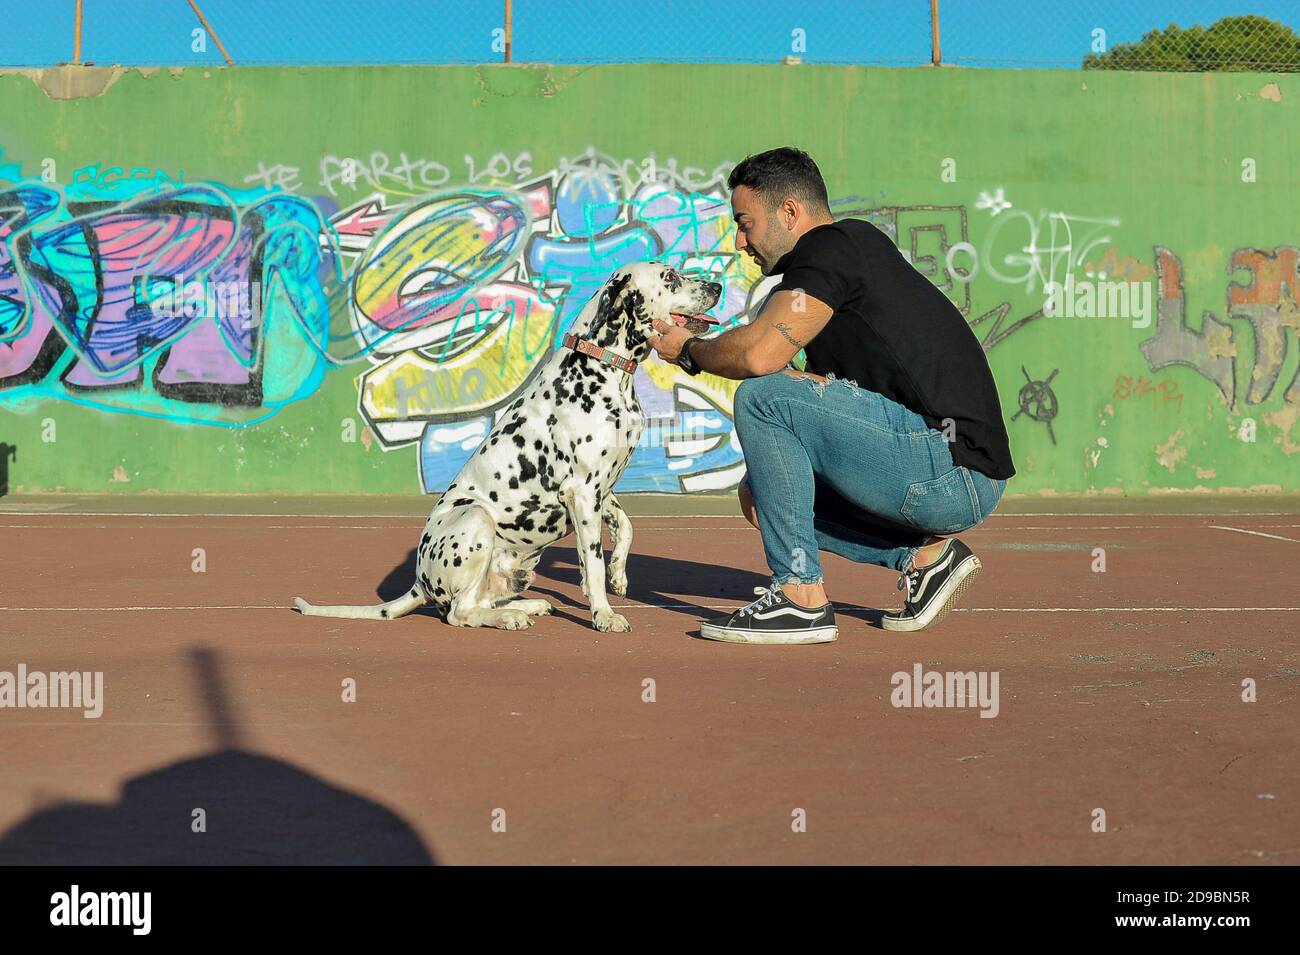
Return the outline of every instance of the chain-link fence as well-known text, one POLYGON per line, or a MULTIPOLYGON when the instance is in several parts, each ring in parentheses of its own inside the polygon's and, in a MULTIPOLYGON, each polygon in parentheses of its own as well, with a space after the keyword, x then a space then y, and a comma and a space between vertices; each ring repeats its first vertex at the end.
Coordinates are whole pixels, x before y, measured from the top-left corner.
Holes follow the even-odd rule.
POLYGON ((1252 0, 1247 14, 1235 0, 746 0, 321 0, 266 0, 261 4, 231 0, 9 0, 0 34, 0 66, 46 66, 61 62, 150 66, 550 63, 577 64, 636 62, 780 63, 1076 69, 1300 71, 1299 0, 1252 0))

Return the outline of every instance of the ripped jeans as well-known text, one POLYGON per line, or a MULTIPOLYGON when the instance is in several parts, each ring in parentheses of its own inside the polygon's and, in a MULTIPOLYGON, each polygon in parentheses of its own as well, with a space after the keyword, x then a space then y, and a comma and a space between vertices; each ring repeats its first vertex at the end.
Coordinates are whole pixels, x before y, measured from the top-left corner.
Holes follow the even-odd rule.
POLYGON ((949 535, 977 525, 993 511, 1007 483, 954 463, 944 433, 929 426, 921 416, 885 397, 829 375, 827 383, 780 373, 742 380, 734 397, 734 420, 748 470, 745 480, 754 501, 767 561, 777 583, 815 583, 823 580, 818 552, 823 549, 852 560, 904 571, 932 535, 949 535))

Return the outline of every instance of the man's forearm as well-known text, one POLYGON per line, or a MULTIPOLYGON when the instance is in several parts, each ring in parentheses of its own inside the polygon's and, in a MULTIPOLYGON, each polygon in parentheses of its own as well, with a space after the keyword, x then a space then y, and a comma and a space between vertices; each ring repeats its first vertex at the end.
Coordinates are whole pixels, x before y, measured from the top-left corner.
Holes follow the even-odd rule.
POLYGON ((765 370, 755 367, 752 359, 746 333, 748 325, 707 340, 696 339, 687 343, 692 358, 701 369, 729 379, 743 379, 766 374, 765 370))

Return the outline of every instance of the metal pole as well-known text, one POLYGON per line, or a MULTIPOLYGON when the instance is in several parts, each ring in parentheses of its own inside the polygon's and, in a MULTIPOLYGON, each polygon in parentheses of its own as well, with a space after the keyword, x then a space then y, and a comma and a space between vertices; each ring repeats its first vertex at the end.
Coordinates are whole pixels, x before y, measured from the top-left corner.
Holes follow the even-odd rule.
POLYGON ((74 53, 73 64, 80 64, 81 60, 81 44, 82 26, 83 0, 75 0, 74 39, 74 53))
POLYGON ((233 66, 233 61, 227 52, 216 33, 212 29, 201 11, 197 5, 196 0, 188 0, 189 4, 196 14, 200 22, 206 31, 211 34, 219 50, 225 59, 228 65, 233 66))
POLYGON ((507 65, 512 62, 512 0, 505 0, 505 46, 504 61, 507 65))
POLYGON ((932 65, 937 66, 942 65, 940 45, 939 11, 938 4, 938 0, 931 0, 932 38, 932 65))

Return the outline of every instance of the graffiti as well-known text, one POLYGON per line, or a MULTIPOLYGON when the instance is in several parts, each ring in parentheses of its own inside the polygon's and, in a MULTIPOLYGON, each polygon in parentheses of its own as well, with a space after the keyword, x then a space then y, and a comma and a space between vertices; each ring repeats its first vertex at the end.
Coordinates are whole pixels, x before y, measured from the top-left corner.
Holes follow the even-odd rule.
MULTIPOLYGON (((1283 408, 1263 416, 1263 420, 1278 427, 1280 443, 1287 454, 1300 453, 1300 446, 1290 436, 1300 416, 1300 370, 1293 371, 1289 381, 1279 389, 1283 368, 1300 333, 1300 311, 1297 307, 1297 291, 1300 287, 1300 250, 1292 246, 1280 246, 1270 251, 1248 247, 1232 252, 1225 271, 1234 280, 1227 285, 1227 318, 1249 322, 1255 343, 1251 371, 1245 391, 1245 404, 1258 405, 1275 399, 1280 389, 1283 408)), ((1156 334, 1139 346, 1152 372, 1175 364, 1189 367, 1216 386, 1230 410, 1237 407, 1236 365, 1239 354, 1232 326, 1205 309, 1199 331, 1187 322, 1182 262, 1169 248, 1155 247, 1158 294, 1156 334)))
MULTIPOLYGON (((335 368, 354 378, 364 446, 414 454, 422 490, 445 488, 506 406, 522 392, 614 269, 654 258, 724 285, 715 314, 724 328, 752 320, 776 282, 736 252, 725 182, 730 162, 705 170, 667 158, 616 159, 591 148, 537 171, 531 151, 463 157, 463 164, 374 151, 364 158, 328 155, 319 160, 319 195, 307 195, 299 167, 260 161, 238 191, 170 176, 161 169, 94 164, 77 170, 68 189, 18 177, 9 165, 0 180, 0 403, 22 411, 49 399, 186 423, 238 428, 254 425, 315 394, 335 368)), ((1229 257, 1226 320, 1207 312, 1195 328, 1187 320, 1182 261, 1168 248, 1156 247, 1154 267, 1120 255, 1111 240, 1118 218, 1017 210, 1000 187, 978 193, 976 236, 966 204, 879 204, 853 194, 831 201, 835 216, 866 218, 888 235, 908 261, 954 303, 988 352, 1052 312, 1002 299, 1003 285, 1034 306, 1056 289, 1093 288, 1074 271, 1129 288, 1155 277, 1155 333, 1139 345, 1151 372, 1182 364, 1213 383, 1233 408, 1237 351, 1230 319, 1252 326, 1255 356, 1244 400, 1300 402, 1291 340, 1300 332, 1300 250, 1240 248, 1229 257)), ((649 360, 633 376, 647 422, 618 490, 682 493, 729 490, 744 473, 731 413, 735 383, 649 360)), ((1052 445, 1059 401, 1051 386, 1060 369, 1037 381, 1023 366, 1015 415, 1044 424, 1052 445)), ((1111 398, 1182 406, 1178 383, 1119 376, 1111 398)))
POLYGON ((1011 203, 1006 200, 1003 188, 999 187, 992 195, 986 192, 981 192, 976 204, 976 210, 988 209, 991 216, 996 216, 1001 212, 1011 208, 1011 203))
MULTIPOLYGON (((1289 341, 1300 341, 1300 310, 1296 307, 1300 293, 1300 249, 1284 245, 1271 251, 1255 249, 1240 249, 1233 253, 1228 267, 1230 276, 1243 269, 1249 275, 1248 281, 1230 283, 1228 290, 1228 312, 1231 317, 1247 320, 1253 328, 1255 345, 1254 364, 1246 399, 1251 404, 1263 403, 1272 395, 1291 347, 1289 341)), ((1300 367, 1283 390, 1283 400, 1287 403, 1300 402, 1300 367)))
POLYGON ((119 202, 72 200, 45 186, 26 185, 0 192, 0 387, 12 404, 45 397, 71 397, 90 406, 197 421, 214 419, 216 410, 259 409, 251 415, 224 414, 224 422, 246 424, 314 391, 326 359, 303 345, 322 347, 329 325, 327 301, 319 294, 322 262, 314 238, 320 220, 311 204, 281 194, 239 199, 214 186, 189 186, 119 202), (176 412, 176 404, 213 407, 176 412), (266 353, 273 345, 280 353, 273 362, 266 353), (284 340, 298 340, 297 356, 284 340))
POLYGON ((1143 398, 1149 395, 1152 399, 1152 407, 1176 402, 1180 413, 1182 408, 1183 395, 1176 381, 1148 382, 1145 376, 1139 376, 1136 380, 1131 376, 1119 375, 1116 379, 1111 398, 1117 400, 1126 400, 1132 398, 1143 398), (1157 401, 1158 396, 1163 398, 1163 401, 1157 401))
MULTIPOLYGON (((750 294, 759 275, 734 252, 729 206, 718 181, 708 192, 696 192, 673 180, 675 165, 642 165, 632 177, 627 165, 590 151, 541 177, 474 198, 456 196, 394 208, 380 195, 369 196, 330 219, 351 278, 351 304, 362 333, 371 336, 367 353, 372 367, 362 375, 358 409, 385 451, 418 444, 422 486, 429 489, 445 486, 489 429, 495 414, 514 399, 560 342, 580 310, 617 267, 653 258, 724 283, 724 293, 714 314, 726 324, 745 320, 759 304, 750 294)), ((719 386, 677 380, 678 371, 665 367, 639 369, 634 382, 660 441, 642 441, 620 482, 620 490, 683 491, 734 486, 744 469, 734 440, 729 403, 735 383, 719 386)))
POLYGON ((1022 365, 1021 370, 1027 383, 1019 389, 1018 400, 1019 409, 1012 417, 1012 422, 1026 413, 1030 419, 1044 423, 1053 446, 1056 442, 1051 423, 1058 413, 1058 402, 1050 384, 1060 369, 1054 369, 1045 380, 1034 380, 1022 365))
POLYGON ((422 159, 410 160, 403 151, 395 164, 383 151, 375 151, 367 160, 329 155, 322 158, 320 165, 320 184, 332 196, 338 196, 338 186, 353 188, 363 181, 370 189, 401 188, 408 190, 426 190, 440 187, 451 180, 451 171, 440 162, 422 159))
MULTIPOLYGON (((986 234, 981 251, 971 242, 966 205, 923 205, 870 207, 857 195, 832 202, 835 218, 864 217, 890 236, 908 261, 945 293, 974 329, 979 328, 983 350, 990 351, 1019 330, 1051 313, 1040 307, 1006 324, 1013 307, 1011 301, 1002 302, 973 317, 972 283, 980 273, 1002 284, 1013 285, 1032 295, 1074 285, 1073 270, 1086 265, 1089 253, 1110 247, 1109 229, 1119 225, 1119 219, 1085 217, 1059 212, 1042 212, 1036 218, 1020 210, 1002 218, 986 234), (1002 235, 1006 224, 1015 221, 1018 230, 1002 235)), ((993 196, 981 192, 975 208, 988 210, 994 217, 1012 207, 999 188, 993 196)))
POLYGON ((1178 257, 1167 248, 1155 247, 1158 294, 1155 335, 1141 343, 1140 347, 1150 370, 1155 372, 1173 365, 1183 365, 1193 369, 1216 385, 1229 406, 1233 406, 1235 394, 1234 367, 1236 351, 1230 326, 1220 321, 1208 310, 1204 312, 1201 328, 1197 331, 1188 324, 1182 278, 1182 264, 1178 257))

